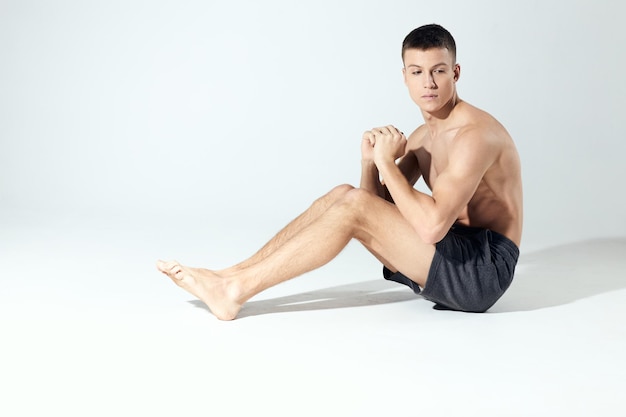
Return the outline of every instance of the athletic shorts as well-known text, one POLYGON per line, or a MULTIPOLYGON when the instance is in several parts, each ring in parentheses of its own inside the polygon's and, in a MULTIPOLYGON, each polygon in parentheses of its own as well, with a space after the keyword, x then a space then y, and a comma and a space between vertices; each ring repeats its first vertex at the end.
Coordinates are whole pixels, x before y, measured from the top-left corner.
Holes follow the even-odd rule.
POLYGON ((435 303, 434 309, 455 310, 469 312, 485 312, 501 297, 511 284, 519 255, 519 249, 511 240, 496 232, 486 229, 454 225, 443 239, 436 244, 436 251, 429 272, 426 284, 423 289, 400 272, 394 273, 384 266, 383 275, 385 279, 407 285, 416 293, 435 303))

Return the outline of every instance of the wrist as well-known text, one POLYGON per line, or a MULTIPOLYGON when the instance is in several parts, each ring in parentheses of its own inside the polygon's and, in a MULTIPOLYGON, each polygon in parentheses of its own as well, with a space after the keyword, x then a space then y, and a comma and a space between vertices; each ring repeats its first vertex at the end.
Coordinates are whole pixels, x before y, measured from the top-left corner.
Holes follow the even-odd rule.
POLYGON ((381 172, 387 171, 397 166, 393 160, 379 159, 380 160, 375 160, 374 162, 378 170, 381 172))
POLYGON ((377 166, 374 161, 373 159, 362 159, 361 161, 361 165, 363 169, 377 170, 377 166))

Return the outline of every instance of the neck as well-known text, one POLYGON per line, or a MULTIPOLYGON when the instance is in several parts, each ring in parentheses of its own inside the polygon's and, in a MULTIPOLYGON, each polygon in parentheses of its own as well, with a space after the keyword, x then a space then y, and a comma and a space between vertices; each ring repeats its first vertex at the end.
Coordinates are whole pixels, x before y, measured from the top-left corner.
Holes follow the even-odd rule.
POLYGON ((431 133, 435 133, 445 128, 450 116, 454 109, 461 101, 455 93, 448 103, 447 103, 440 109, 435 112, 427 112, 422 110, 422 114, 426 125, 431 132, 431 133))

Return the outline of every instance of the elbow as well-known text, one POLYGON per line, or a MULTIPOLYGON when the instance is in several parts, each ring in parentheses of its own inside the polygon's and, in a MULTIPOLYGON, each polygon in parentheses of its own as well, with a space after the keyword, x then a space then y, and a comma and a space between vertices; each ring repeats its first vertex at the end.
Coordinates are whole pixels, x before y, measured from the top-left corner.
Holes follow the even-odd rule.
POLYGON ((438 240, 435 238, 431 236, 426 236, 421 239, 428 245, 435 245, 440 239, 438 240))
POLYGON ((421 224, 416 227, 415 228, 419 236, 423 242, 430 245, 434 245, 440 241, 447 235, 448 229, 443 222, 434 222, 431 224, 421 224))
POLYGON ((443 234, 435 233, 431 232, 420 236, 422 239, 426 244, 430 245, 434 245, 440 241, 445 237, 445 233, 443 234))

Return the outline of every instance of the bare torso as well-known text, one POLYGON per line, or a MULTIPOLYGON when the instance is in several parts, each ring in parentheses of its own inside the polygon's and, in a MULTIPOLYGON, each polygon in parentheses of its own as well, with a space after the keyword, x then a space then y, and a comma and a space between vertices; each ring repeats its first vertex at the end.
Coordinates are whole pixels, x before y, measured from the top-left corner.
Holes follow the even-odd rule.
POLYGON ((411 137, 408 144, 409 150, 413 152, 418 162, 419 171, 428 187, 432 190, 435 186, 439 176, 448 166, 448 152, 454 141, 468 129, 479 130, 481 137, 491 142, 496 153, 494 161, 486 171, 468 204, 458 215, 457 223, 474 227, 488 228, 507 237, 519 246, 521 241, 523 217, 521 169, 519 156, 512 139, 504 127, 495 119, 487 113, 461 101, 455 108, 446 129, 433 135, 425 125, 417 129, 411 137))

